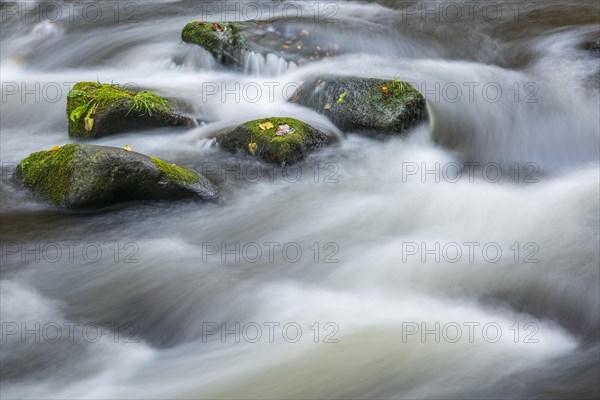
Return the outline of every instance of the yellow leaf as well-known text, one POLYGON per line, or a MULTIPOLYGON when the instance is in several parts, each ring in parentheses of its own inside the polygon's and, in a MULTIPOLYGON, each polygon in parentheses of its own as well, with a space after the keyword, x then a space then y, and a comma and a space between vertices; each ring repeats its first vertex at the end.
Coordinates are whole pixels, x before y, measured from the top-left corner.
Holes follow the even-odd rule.
POLYGON ((266 130, 274 128, 274 125, 270 122, 266 121, 268 122, 262 123, 264 124, 259 124, 260 129, 262 130, 266 130))
POLYGON ((124 147, 124 151, 125 150, 129 152, 133 151, 132 150, 131 148, 127 143, 124 147))
POLYGON ((329 103, 327 103, 326 105, 325 103, 324 109, 327 110, 331 109, 332 107, 333 106, 329 103))
POLYGON ((384 94, 388 94, 389 92, 389 88, 385 86, 384 87, 383 85, 382 90, 384 94))
POLYGON ((255 155, 257 148, 257 144, 255 143, 250 143, 248 146, 248 148, 249 152, 253 155, 255 155))
POLYGON ((60 149, 61 147, 57 145, 53 146, 50 150, 51 151, 56 151, 60 149))

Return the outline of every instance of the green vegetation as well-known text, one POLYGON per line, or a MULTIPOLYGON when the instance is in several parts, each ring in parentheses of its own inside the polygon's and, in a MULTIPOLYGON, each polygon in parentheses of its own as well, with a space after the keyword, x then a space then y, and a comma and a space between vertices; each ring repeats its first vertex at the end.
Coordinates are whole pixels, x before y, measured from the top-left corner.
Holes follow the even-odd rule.
POLYGON ((292 118, 280 117, 273 117, 247 122, 230 131, 219 134, 217 140, 220 146, 229 151, 235 152, 240 151, 258 157, 264 161, 281 165, 292 164, 303 160, 308 152, 332 143, 335 138, 310 126, 301 121, 292 118))
POLYGON ((210 23, 208 22, 194 21, 186 25, 182 31, 182 39, 184 42, 196 44, 204 48, 213 53, 220 54, 225 51, 240 47, 243 43, 243 39, 241 34, 241 30, 237 24, 231 23, 224 25, 214 22, 210 23))
POLYGON ((164 173, 168 180, 180 184, 195 184, 200 182, 200 176, 193 172, 173 164, 171 164, 157 158, 149 156, 152 161, 162 173, 164 173))
POLYGON ((407 83, 402 81, 396 76, 390 82, 389 80, 384 82, 382 88, 381 93, 385 94, 388 99, 404 101, 413 96, 420 94, 413 86, 407 83), (385 89, 389 89, 386 91, 385 89))
POLYGON ((138 116, 151 115, 155 112, 171 112, 172 108, 169 102, 163 98, 151 92, 136 92, 125 90, 114 84, 106 84, 91 82, 80 82, 73 87, 68 94, 68 105, 67 110, 70 122, 70 133, 75 133, 83 122, 83 127, 86 132, 91 132, 94 126, 94 120, 91 116, 100 114, 109 106, 121 103, 125 103, 128 108, 127 115, 132 111, 136 111, 138 116))
POLYGON ((269 118, 260 120, 249 122, 241 126, 249 133, 248 141, 248 145, 255 142, 257 146, 257 153, 275 154, 282 160, 292 159, 295 153, 302 152, 304 144, 307 140, 307 129, 305 124, 298 120, 290 118, 269 118), (295 131, 278 137, 277 133, 278 127, 287 125, 295 131), (263 129, 259 126, 270 122, 274 128, 267 129, 263 129))
POLYGON ((344 91, 337 100, 336 102, 339 104, 342 104, 348 95, 348 91, 344 91))
POLYGON ((22 175, 24 184, 52 202, 59 204, 64 204, 68 201, 69 190, 72 180, 72 161, 74 157, 77 145, 69 144, 60 148, 47 151, 43 151, 32 154, 21 162, 18 166, 18 170, 22 175))
POLYGON ((194 172, 156 158, 119 148, 81 144, 69 144, 62 147, 56 146, 49 150, 31 154, 19 164, 14 177, 35 194, 52 203, 63 207, 77 209, 94 208, 126 201, 145 200, 174 200, 186 198, 197 198, 211 200, 218 199, 218 190, 209 180, 194 172))

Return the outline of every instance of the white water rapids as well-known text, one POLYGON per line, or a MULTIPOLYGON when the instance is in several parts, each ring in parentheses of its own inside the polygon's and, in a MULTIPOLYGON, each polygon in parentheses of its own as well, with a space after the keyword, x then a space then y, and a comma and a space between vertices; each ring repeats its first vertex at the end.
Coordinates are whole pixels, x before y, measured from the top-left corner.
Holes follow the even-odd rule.
MULTIPOLYGON (((103 16, 93 23, 76 12, 72 21, 64 6, 62 18, 25 18, 2 2, 0 155, 3 171, 0 217, 2 226, 0 394, 2 398, 122 398, 335 399, 596 398, 599 394, 600 252, 599 183, 600 109, 598 53, 583 48, 581 44, 598 38, 600 6, 594 1, 537 1, 535 19, 515 19, 510 9, 532 3, 496 1, 504 16, 484 19, 479 13, 458 23, 448 20, 450 1, 385 1, 295 2, 303 10, 335 3, 335 21, 311 22, 311 34, 338 41, 344 54, 298 67, 273 56, 250 56, 244 71, 219 66, 208 52, 180 41, 183 25, 202 16, 206 1, 99 2, 103 16), (220 187, 223 203, 147 203, 126 205, 90 213, 65 212, 31 198, 8 178, 15 164, 33 152, 75 141, 67 136, 66 94, 74 82, 99 80, 150 89, 188 105, 186 111, 204 123, 190 131, 152 130, 99 138, 94 144, 122 147, 128 143, 134 150, 207 173, 220 187), (300 81, 329 73, 411 81, 426 96, 431 120, 402 137, 381 141, 338 130, 324 116, 285 100, 300 81), (290 171, 259 166, 257 161, 220 152, 207 137, 212 133, 256 118, 288 115, 339 134, 340 144, 319 152, 290 171), (427 19, 408 6, 441 7, 441 20, 427 19), (113 19, 115 4, 121 7, 120 20, 113 19), (466 165, 460 178, 449 172, 466 165), (122 21, 133 10, 134 23, 122 21)), ((22 2, 34 10, 37 2, 22 2)))

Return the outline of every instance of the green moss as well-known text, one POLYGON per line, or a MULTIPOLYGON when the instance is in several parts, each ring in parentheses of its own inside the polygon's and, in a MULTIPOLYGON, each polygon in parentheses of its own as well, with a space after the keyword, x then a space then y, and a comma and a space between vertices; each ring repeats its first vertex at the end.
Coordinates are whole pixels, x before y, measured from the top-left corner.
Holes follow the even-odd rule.
POLYGON ((150 158, 160 171, 163 172, 168 179, 173 182, 183 184, 195 184, 200 182, 200 178, 198 174, 175 165, 166 162, 157 158, 151 157, 150 158))
POLYGON ((410 99, 415 96, 420 96, 419 92, 411 85, 396 78, 385 81, 380 85, 375 83, 372 87, 372 101, 378 102, 395 107, 401 106, 410 99), (384 88, 388 89, 386 94, 384 88))
POLYGON ((228 49, 236 48, 242 45, 243 40, 239 26, 234 23, 230 23, 223 25, 216 23, 194 21, 186 25, 182 31, 182 39, 184 42, 196 44, 214 53, 220 53, 228 49))
MULTIPOLYGON (((298 120, 290 118, 268 118, 249 122, 243 125, 249 134, 247 139, 248 143, 256 143, 258 153, 263 153, 271 154, 282 160, 286 160, 294 157, 298 152, 302 152, 307 140, 306 124, 298 120), (282 136, 276 136, 277 128, 282 125, 288 125, 296 131, 282 136), (272 123, 274 128, 264 130, 259 126, 268 122, 272 123)), ((249 152, 247 145, 245 151, 249 152)))
POLYGON ((34 153, 22 161, 18 166, 23 178, 24 184, 51 201, 58 204, 66 204, 68 199, 69 190, 72 180, 72 175, 73 169, 72 162, 78 145, 68 144, 56 150, 45 151, 34 153))
POLYGON ((242 36, 240 27, 236 24, 234 23, 230 23, 227 25, 231 32, 231 45, 234 47, 241 47, 244 41, 242 36))
MULTIPOLYGON (((133 111, 137 112, 138 116, 142 116, 147 114, 151 115, 155 112, 172 112, 172 107, 167 100, 153 93, 147 91, 139 92, 130 91, 113 84, 105 84, 94 82, 79 82, 68 92, 67 110, 67 114, 69 118, 69 134, 80 135, 85 132, 91 132, 95 122, 93 117, 104 112, 108 106, 120 105, 128 108, 127 114, 133 111)), ((83 136, 89 136, 92 134, 84 135, 83 136)))

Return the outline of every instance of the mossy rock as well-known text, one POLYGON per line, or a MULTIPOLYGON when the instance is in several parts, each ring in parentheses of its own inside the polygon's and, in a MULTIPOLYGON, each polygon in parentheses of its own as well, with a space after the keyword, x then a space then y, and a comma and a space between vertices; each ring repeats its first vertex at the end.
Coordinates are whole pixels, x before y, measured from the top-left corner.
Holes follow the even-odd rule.
POLYGON ((390 80, 350 77, 326 77, 304 83, 292 97, 289 101, 306 106, 325 115, 340 129, 379 136, 388 136, 401 134, 427 120, 426 102, 423 96, 411 85, 396 79, 390 80))
POLYGON ((197 173, 152 157, 118 148, 81 144, 68 144, 62 147, 31 154, 18 165, 13 177, 37 195, 54 204, 71 209, 92 209, 127 201, 148 200, 170 200, 189 199, 218 200, 218 190, 209 180, 197 173))
POLYGON ((186 25, 182 31, 182 41, 198 45, 204 48, 225 64, 239 64, 244 50, 245 45, 243 37, 238 23, 229 23, 225 24, 194 21, 186 25))
POLYGON ((266 118, 248 122, 241 125, 232 130, 218 134, 216 138, 219 145, 230 152, 239 152, 258 157, 266 162, 282 165, 291 165, 304 159, 310 152, 326 146, 336 141, 336 137, 330 134, 321 131, 301 121, 290 118, 266 118), (287 133, 278 134, 279 129, 287 125, 290 128, 287 133))
POLYGON ((244 67, 249 53, 254 52, 265 57, 270 53, 290 62, 301 65, 307 62, 328 59, 341 52, 340 47, 335 39, 309 33, 319 27, 305 20, 294 23, 283 19, 271 21, 251 21, 224 23, 195 21, 187 24, 182 31, 182 38, 184 42, 198 45, 209 51, 221 63, 229 66, 244 67))
POLYGON ((191 127, 193 123, 191 119, 176 112, 167 100, 149 91, 139 92, 130 91, 116 85, 93 82, 79 82, 68 92, 67 107, 67 116, 69 120, 68 131, 71 136, 81 139, 91 139, 123 132, 162 127, 191 127))

